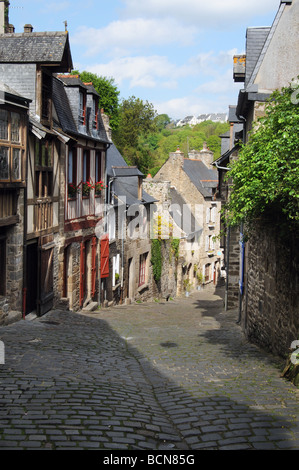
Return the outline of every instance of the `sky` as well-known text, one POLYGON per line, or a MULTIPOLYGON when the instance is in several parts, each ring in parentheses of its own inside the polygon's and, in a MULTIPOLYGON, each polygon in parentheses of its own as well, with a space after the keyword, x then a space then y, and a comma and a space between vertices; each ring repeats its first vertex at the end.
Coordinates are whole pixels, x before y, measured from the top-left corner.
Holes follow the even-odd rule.
POLYGON ((152 104, 158 114, 166 114, 172 119, 176 120, 189 116, 212 113, 227 113, 229 105, 237 104, 238 93, 243 83, 233 83, 233 55, 245 53, 246 37, 246 28, 256 26, 271 26, 280 5, 280 0, 253 0, 248 1, 232 0, 107 0, 10 0, 9 22, 14 25, 16 34, 22 32, 24 25, 28 23, 33 26, 34 32, 49 31, 65 31, 65 20, 69 34, 74 70, 87 71, 112 79, 120 92, 120 100, 134 96, 152 104))

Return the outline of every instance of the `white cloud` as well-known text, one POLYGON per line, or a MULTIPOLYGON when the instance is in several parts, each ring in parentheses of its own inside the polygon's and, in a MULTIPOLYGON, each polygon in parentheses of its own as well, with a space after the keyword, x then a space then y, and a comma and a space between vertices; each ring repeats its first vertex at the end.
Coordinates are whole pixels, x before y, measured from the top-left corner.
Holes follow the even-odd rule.
POLYGON ((158 87, 173 89, 177 88, 177 80, 190 74, 192 70, 189 65, 178 66, 170 62, 167 57, 155 55, 150 56, 143 56, 116 58, 109 62, 100 64, 89 65, 88 70, 99 75, 104 76, 114 77, 116 83, 121 86, 124 81, 129 81, 129 87, 146 87, 151 88, 158 87))
POLYGON ((204 0, 148 0, 144 3, 139 0, 125 0, 123 14, 126 17, 138 17, 143 16, 160 18, 163 17, 167 18, 171 17, 195 25, 202 27, 209 27, 221 24, 223 28, 229 27, 233 21, 247 20, 257 14, 261 15, 278 8, 280 0, 252 0, 249 2, 237 0, 212 0, 208 1, 204 0))
POLYGON ((72 43, 83 45, 87 48, 87 55, 95 55, 98 53, 107 53, 114 56, 121 56, 125 55, 132 50, 139 50, 145 47, 166 45, 173 44, 178 42, 182 45, 192 45, 196 34, 196 28, 187 28, 182 26, 174 20, 168 19, 168 20, 137 18, 123 21, 120 20, 111 22, 108 26, 99 29, 95 28, 82 27, 76 32, 72 38, 72 43))

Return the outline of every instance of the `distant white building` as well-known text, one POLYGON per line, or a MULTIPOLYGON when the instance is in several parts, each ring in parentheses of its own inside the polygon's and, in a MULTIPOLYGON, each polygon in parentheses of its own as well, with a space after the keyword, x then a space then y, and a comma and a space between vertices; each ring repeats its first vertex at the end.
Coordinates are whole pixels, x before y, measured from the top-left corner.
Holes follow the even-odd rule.
POLYGON ((209 120, 213 122, 227 122, 228 116, 226 113, 213 113, 209 114, 202 114, 197 117, 193 116, 188 116, 183 119, 179 120, 176 124, 177 127, 181 127, 186 125, 193 126, 202 122, 209 120))

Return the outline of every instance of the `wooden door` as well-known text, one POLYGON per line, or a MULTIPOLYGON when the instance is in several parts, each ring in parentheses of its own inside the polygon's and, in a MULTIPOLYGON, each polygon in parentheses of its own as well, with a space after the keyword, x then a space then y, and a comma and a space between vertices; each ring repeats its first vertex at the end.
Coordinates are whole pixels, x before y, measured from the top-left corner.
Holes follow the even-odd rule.
POLYGON ((46 243, 40 245, 39 254, 39 274, 37 310, 37 314, 40 316, 46 313, 53 308, 54 293, 53 290, 53 268, 54 248, 54 244, 53 240, 48 240, 54 237, 44 237, 46 243))

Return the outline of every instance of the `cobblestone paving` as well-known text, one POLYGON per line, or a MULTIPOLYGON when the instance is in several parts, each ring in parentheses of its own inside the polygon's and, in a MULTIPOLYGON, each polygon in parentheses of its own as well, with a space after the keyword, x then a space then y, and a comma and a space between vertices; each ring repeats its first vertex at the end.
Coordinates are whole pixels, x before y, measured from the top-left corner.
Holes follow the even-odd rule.
POLYGON ((254 449, 299 449, 299 390, 279 376, 283 363, 245 340, 240 328, 236 323, 237 311, 224 312, 222 296, 208 289, 193 294, 188 298, 103 309, 93 314, 52 311, 40 318, 0 328, 0 339, 5 343, 5 364, 0 366, 0 449, 62 449, 141 450, 254 449))

